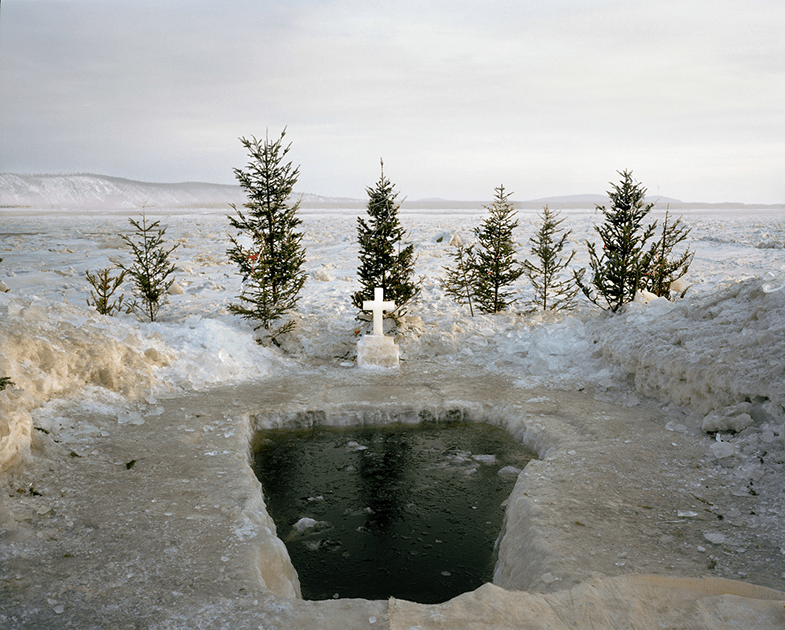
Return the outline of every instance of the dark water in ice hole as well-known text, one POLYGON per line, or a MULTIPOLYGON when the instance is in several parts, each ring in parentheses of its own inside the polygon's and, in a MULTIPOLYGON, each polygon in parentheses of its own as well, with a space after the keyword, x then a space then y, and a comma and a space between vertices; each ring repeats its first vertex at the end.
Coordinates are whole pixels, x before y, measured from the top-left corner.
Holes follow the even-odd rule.
POLYGON ((491 581, 495 559, 494 545, 501 529, 504 513, 503 502, 510 496, 517 474, 498 474, 506 465, 521 469, 536 455, 499 428, 481 423, 447 422, 299 429, 266 430, 255 455, 255 472, 262 484, 268 510, 298 572, 304 599, 346 598, 385 599, 391 596, 421 603, 439 603, 491 581), (299 531, 293 526, 304 517, 315 520, 319 524, 299 531))

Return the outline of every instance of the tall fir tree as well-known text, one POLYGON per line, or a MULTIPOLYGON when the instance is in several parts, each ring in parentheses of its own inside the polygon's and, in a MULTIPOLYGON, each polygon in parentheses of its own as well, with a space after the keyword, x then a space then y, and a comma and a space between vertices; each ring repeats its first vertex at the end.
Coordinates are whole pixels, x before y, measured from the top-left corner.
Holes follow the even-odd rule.
POLYGON ((576 282, 589 300, 602 308, 615 312, 623 305, 633 300, 639 289, 644 287, 642 281, 646 268, 646 246, 656 229, 656 222, 644 227, 643 222, 655 203, 644 203, 646 188, 634 181, 631 172, 625 170, 619 173, 622 179, 619 184, 611 183, 612 190, 608 192, 612 207, 596 206, 604 214, 604 223, 594 227, 602 242, 602 252, 598 252, 594 243, 586 242, 590 259, 589 285, 583 281, 584 270, 575 273, 576 282))
POLYGON ((532 262, 526 258, 523 263, 524 273, 532 284, 535 292, 532 302, 535 308, 546 310, 563 310, 571 308, 575 297, 580 290, 573 276, 564 273, 576 253, 571 251, 565 258, 562 253, 572 231, 562 232, 561 225, 565 219, 559 218, 558 212, 551 211, 546 204, 540 218, 541 222, 538 232, 530 238, 532 258, 538 262, 532 262))
POLYGON ((352 295, 352 303, 355 308, 362 309, 363 301, 374 299, 374 289, 380 287, 384 289, 384 299, 393 301, 396 305, 396 309, 390 316, 394 318, 405 313, 407 306, 420 294, 420 284, 414 278, 415 257, 413 244, 403 246, 403 240, 406 234, 400 223, 398 216, 400 205, 396 200, 398 193, 394 191, 394 185, 384 176, 382 160, 380 178, 374 187, 366 189, 369 199, 367 206, 367 218, 357 217, 357 233, 360 262, 357 273, 361 289, 352 295))
POLYGON ((231 224, 250 244, 243 244, 238 237, 229 235, 232 246, 227 252, 229 258, 238 268, 237 272, 243 279, 240 302, 228 305, 230 312, 257 323, 253 330, 264 328, 268 340, 278 345, 278 337, 293 330, 294 320, 276 326, 281 318, 295 308, 305 281, 305 250, 301 243, 303 234, 296 229, 302 223, 298 216, 299 201, 292 203, 290 199, 299 174, 299 168, 284 160, 292 145, 283 145, 286 128, 277 140, 250 138, 240 138, 241 143, 247 150, 250 159, 245 169, 234 168, 234 173, 247 198, 242 210, 231 204, 237 215, 228 217, 231 224))
POLYGON ((477 241, 474 251, 475 263, 478 273, 474 291, 475 303, 482 312, 489 313, 496 313, 503 310, 513 302, 512 293, 506 289, 522 275, 523 269, 515 259, 513 232, 519 223, 514 219, 516 213, 503 186, 495 188, 495 197, 491 206, 484 206, 490 213, 474 231, 477 241))

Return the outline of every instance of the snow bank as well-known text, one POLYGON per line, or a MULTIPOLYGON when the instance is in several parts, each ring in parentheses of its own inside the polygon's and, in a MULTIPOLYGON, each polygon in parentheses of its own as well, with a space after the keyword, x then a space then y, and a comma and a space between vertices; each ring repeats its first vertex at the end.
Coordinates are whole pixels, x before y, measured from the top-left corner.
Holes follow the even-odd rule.
MULTIPOLYGON (((775 420, 784 416, 785 399, 785 291, 765 292, 760 278, 725 285, 713 293, 671 303, 662 298, 646 304, 630 304, 621 316, 599 318, 594 325, 604 360, 632 376, 636 389, 643 394, 688 407, 703 416, 713 412, 722 416, 738 415, 735 405, 748 402, 754 416, 775 420)), ((742 419, 711 425, 708 430, 743 430, 742 419)))
POLYGON ((741 431, 752 424, 767 421, 783 422, 785 409, 785 290, 771 290, 767 281, 758 277, 729 283, 671 302, 663 298, 631 303, 616 315, 585 307, 574 314, 542 313, 484 315, 460 318, 447 314, 439 319, 435 314, 407 324, 400 342, 404 359, 438 358, 479 364, 516 375, 520 387, 592 388, 596 391, 614 390, 618 397, 633 388, 638 394, 683 407, 706 419, 704 431, 741 431))
POLYGON ((133 328, 84 309, 40 299, 18 299, 0 293, 0 373, 10 378, 15 386, 0 392, 0 407, 4 411, 0 426, 0 470, 9 467, 29 448, 32 423, 29 412, 54 398, 71 397, 77 394, 87 385, 94 385, 118 392, 129 398, 135 398, 151 388, 155 380, 155 370, 169 363, 172 353, 159 338, 146 338, 133 328))
POLYGON ((202 389, 207 386, 264 376, 271 363, 271 351, 256 344, 251 333, 221 321, 194 317, 179 325, 140 322, 134 319, 103 316, 91 309, 39 298, 17 298, 9 294, 0 294, 0 375, 9 377, 14 385, 0 392, 0 472, 14 465, 29 449, 33 425, 30 412, 54 399, 69 399, 97 389, 116 393, 126 401, 132 401, 163 388, 202 389))
POLYGON ((280 366, 282 362, 273 350, 259 345, 253 333, 235 318, 231 320, 201 318, 194 315, 181 324, 151 324, 146 327, 163 338, 174 353, 172 361, 159 373, 163 385, 199 390, 208 386, 261 378, 267 374, 274 365, 280 366))
POLYGON ((5 316, 0 326, 0 348, 3 370, 32 400, 45 401, 55 397, 67 397, 73 395, 86 385, 99 385, 133 399, 151 387, 155 379, 154 368, 169 364, 172 353, 159 336, 144 336, 141 331, 118 320, 105 317, 86 309, 82 309, 63 303, 54 303, 41 299, 16 299, 5 296, 0 297, 0 308, 5 316))

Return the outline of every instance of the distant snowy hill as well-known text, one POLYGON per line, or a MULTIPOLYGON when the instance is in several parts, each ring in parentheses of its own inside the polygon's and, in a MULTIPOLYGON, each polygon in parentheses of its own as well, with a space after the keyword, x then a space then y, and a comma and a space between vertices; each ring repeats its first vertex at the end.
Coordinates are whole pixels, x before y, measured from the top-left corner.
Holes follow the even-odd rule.
MULTIPOLYGON (((195 182, 173 183, 152 183, 94 174, 39 175, 0 174, 0 207, 17 207, 110 210, 139 209, 143 207, 185 208, 224 207, 231 203, 241 205, 246 199, 240 186, 195 182)), ((304 207, 345 207, 360 204, 359 200, 332 198, 304 193, 298 194, 304 207)))
MULTIPOLYGON (((231 203, 241 206, 246 199, 240 186, 197 182, 169 183, 152 183, 94 174, 69 174, 61 175, 41 174, 27 175, 0 173, 0 208, 78 209, 83 210, 137 210, 145 206, 149 208, 226 208, 231 203)), ((581 195, 559 196, 514 202, 515 208, 540 210, 547 204, 553 209, 594 209, 596 205, 608 205, 609 201, 606 195, 585 194, 581 195)), ((447 209, 476 211, 489 204, 490 200, 465 201, 436 198, 403 201, 402 208, 412 210, 432 210, 447 209)), ((308 193, 295 193, 303 208, 322 209, 358 209, 366 207, 367 199, 329 197, 308 193)), ((667 197, 650 195, 646 201, 654 201, 658 209, 719 208, 737 208, 750 207, 740 203, 690 203, 667 197)), ((785 206, 765 206, 773 209, 785 206)))
POLYGON ((0 206, 24 206, 50 208, 111 209, 137 209, 145 205, 149 207, 162 206, 169 207, 225 205, 229 203, 242 203, 243 197, 240 186, 234 186, 191 182, 171 184, 145 183, 121 178, 90 174, 56 175, 28 175, 0 174, 0 206))

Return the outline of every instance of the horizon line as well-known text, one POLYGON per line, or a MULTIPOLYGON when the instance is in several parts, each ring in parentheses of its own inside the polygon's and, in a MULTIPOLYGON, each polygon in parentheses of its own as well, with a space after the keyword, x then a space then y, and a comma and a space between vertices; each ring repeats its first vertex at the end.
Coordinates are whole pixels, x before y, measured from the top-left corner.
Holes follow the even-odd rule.
MULTIPOLYGON (((53 178, 58 177, 89 177, 119 180, 133 184, 156 186, 177 186, 194 185, 238 189, 242 190, 239 184, 227 184, 194 180, 187 180, 171 182, 157 182, 133 179, 126 177, 89 172, 33 173, 0 172, 0 176, 8 175, 22 178, 31 177, 53 178)), ((737 201, 706 202, 700 201, 685 201, 665 195, 652 195, 647 188, 646 201, 660 207, 665 204, 677 207, 747 207, 774 208, 785 207, 785 202, 777 203, 761 203, 737 201)), ((592 193, 579 193, 564 195, 552 195, 530 199, 510 200, 514 204, 544 204, 565 207, 575 207, 574 203, 590 203, 593 207, 608 199, 608 194, 592 193)), ((492 199, 454 199, 433 196, 410 200, 405 197, 400 203, 401 207, 407 206, 411 208, 413 204, 425 204, 429 207, 461 208, 492 203, 492 199), (439 206, 435 204, 449 204, 439 206)), ((366 201, 361 198, 346 196, 331 196, 311 192, 303 191, 292 194, 302 197, 307 196, 321 198, 326 204, 345 203, 365 205, 366 201)))

